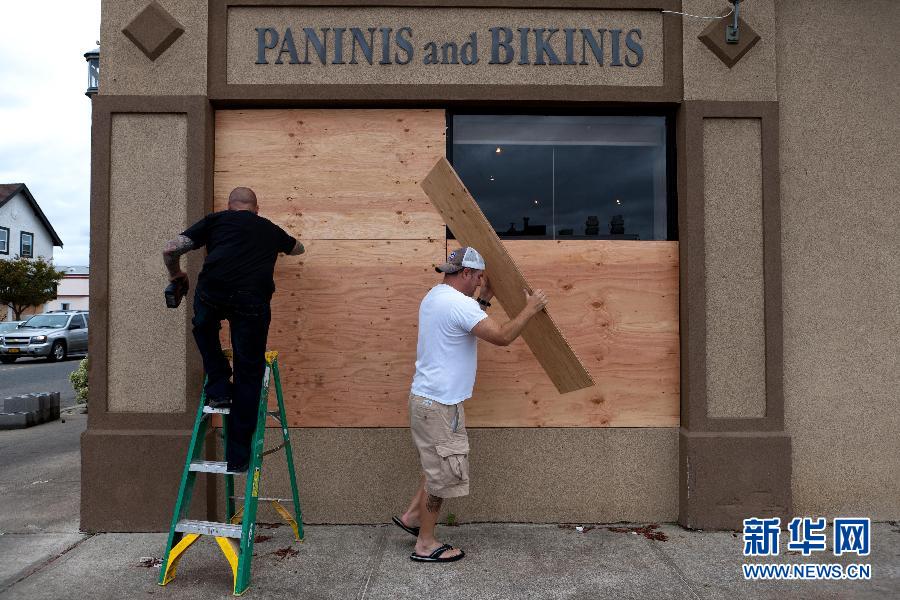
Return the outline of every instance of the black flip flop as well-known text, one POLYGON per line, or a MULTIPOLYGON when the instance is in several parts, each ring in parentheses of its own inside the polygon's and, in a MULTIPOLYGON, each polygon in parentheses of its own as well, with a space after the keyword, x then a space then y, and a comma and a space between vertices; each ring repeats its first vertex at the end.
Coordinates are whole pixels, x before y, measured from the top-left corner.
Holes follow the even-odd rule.
POLYGON ((433 562, 437 563, 452 562, 462 559, 465 555, 464 551, 460 550, 460 554, 449 557, 439 557, 443 552, 454 549, 450 544, 444 544, 431 553, 429 556, 423 556, 416 553, 415 552, 410 556, 411 560, 421 562, 433 562))
POLYGON ((417 538, 419 534, 419 527, 413 527, 405 525, 401 519, 396 516, 392 516, 392 522, 405 531, 417 538))

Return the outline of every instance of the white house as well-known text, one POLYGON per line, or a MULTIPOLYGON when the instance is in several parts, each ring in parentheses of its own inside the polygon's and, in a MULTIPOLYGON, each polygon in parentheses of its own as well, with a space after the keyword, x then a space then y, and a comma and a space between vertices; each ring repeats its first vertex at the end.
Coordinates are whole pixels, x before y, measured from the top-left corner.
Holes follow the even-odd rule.
POLYGON ((65 275, 59 284, 57 292, 57 298, 48 302, 44 306, 44 310, 89 310, 89 268, 85 266, 57 266, 59 270, 64 271, 65 275))
MULTIPOLYGON (((54 246, 62 247, 63 243, 25 184, 19 183, 0 184, 0 260, 7 260, 20 256, 32 258, 42 257, 52 261, 54 246)), ((44 307, 35 307, 27 313, 38 312, 44 307)), ((11 308, 6 316, 12 319, 11 308)))

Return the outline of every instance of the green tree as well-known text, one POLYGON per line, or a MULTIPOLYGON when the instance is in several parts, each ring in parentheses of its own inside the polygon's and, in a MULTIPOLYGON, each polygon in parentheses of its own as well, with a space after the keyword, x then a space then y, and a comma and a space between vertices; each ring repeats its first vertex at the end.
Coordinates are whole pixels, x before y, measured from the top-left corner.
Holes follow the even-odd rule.
POLYGON ((57 287, 64 275, 63 271, 56 270, 51 262, 41 258, 31 259, 18 257, 10 260, 0 260, 0 304, 11 307, 15 315, 15 320, 19 320, 23 311, 31 306, 37 306, 55 298, 57 287))

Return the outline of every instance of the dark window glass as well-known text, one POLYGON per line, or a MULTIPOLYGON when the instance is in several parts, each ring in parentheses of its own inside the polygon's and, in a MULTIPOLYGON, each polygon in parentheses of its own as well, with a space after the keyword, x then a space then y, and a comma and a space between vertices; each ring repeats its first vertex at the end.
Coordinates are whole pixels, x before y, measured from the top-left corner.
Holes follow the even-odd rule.
POLYGON ((29 258, 33 257, 33 234, 22 231, 20 239, 20 256, 29 258))
POLYGON ((454 167, 501 238, 550 239, 606 239, 657 240, 676 239, 669 226, 666 118, 661 116, 548 116, 526 115, 454 115, 452 119, 452 159, 454 167))

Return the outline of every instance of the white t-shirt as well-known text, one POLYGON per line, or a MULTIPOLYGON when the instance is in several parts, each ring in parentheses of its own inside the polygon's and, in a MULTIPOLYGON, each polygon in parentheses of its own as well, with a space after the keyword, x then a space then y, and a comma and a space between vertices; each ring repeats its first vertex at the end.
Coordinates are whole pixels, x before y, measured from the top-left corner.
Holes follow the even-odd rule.
POLYGON ((477 339, 470 331, 487 316, 475 299, 467 296, 447 284, 438 284, 427 293, 420 305, 416 368, 411 390, 413 394, 425 397, 446 405, 456 404, 471 397, 475 379, 477 363, 477 339))

